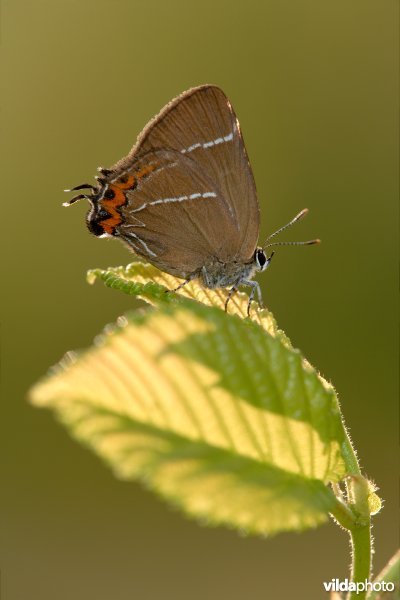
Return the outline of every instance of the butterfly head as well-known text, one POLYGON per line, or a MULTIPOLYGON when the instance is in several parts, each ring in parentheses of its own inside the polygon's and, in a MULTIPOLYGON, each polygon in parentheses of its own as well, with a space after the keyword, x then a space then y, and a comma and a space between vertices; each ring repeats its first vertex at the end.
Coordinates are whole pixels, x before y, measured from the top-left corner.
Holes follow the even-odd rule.
POLYGON ((257 271, 261 272, 266 270, 266 269, 269 265, 274 254, 274 252, 273 251, 269 257, 268 257, 263 248, 259 247, 257 247, 254 254, 254 261, 257 271))

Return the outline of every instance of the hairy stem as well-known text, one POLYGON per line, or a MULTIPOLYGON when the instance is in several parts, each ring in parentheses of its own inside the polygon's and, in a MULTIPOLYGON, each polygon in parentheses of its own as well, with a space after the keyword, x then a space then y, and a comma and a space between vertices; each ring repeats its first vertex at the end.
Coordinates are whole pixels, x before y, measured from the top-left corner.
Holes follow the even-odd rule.
MULTIPOLYGON (((370 579, 371 567, 372 544, 371 525, 368 503, 369 490, 367 481, 362 477, 359 464, 348 434, 345 429, 345 438, 342 445, 342 451, 345 459, 346 469, 349 475, 346 482, 347 494, 346 510, 343 506, 343 502, 338 498, 337 507, 333 515, 341 525, 348 530, 351 538, 352 555, 351 582, 360 583, 370 579)), ((366 596, 366 592, 350 592, 347 600, 364 600, 366 596)))
MULTIPOLYGON (((351 580, 356 583, 359 582, 364 582, 370 578, 371 554, 371 540, 370 521, 368 518, 368 524, 361 526, 355 526, 350 532, 352 548, 352 567, 351 580)), ((355 591, 349 593, 349 600, 365 600, 367 591, 357 593, 355 591)))

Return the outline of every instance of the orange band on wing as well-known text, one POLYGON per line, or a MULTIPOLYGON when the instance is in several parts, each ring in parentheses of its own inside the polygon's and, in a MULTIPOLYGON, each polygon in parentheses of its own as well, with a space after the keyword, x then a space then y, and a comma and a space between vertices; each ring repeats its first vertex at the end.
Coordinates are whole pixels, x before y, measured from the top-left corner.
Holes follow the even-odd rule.
POLYGON ((106 233, 112 235, 116 226, 120 225, 122 221, 122 217, 118 210, 118 208, 126 204, 127 200, 125 194, 121 189, 116 186, 111 184, 108 189, 112 190, 114 193, 114 197, 109 199, 105 198, 101 199, 101 205, 110 215, 110 217, 101 221, 100 224, 103 228, 106 233))
POLYGON ((147 165, 141 169, 141 170, 129 175, 124 175, 117 180, 113 182, 113 185, 121 189, 126 190, 136 187, 138 181, 148 175, 155 169, 155 165, 147 165))
POLYGON ((109 213, 110 217, 98 222, 106 234, 113 235, 116 227, 122 223, 123 219, 118 208, 127 204, 127 198, 124 190, 128 190, 136 187, 137 182, 151 173, 156 167, 155 165, 148 165, 135 173, 127 176, 125 175, 113 183, 108 185, 108 189, 114 194, 112 198, 103 197, 99 204, 109 213))
POLYGON ((135 187, 136 183, 136 179, 134 175, 130 175, 128 176, 124 176, 114 182, 114 186, 120 188, 118 189, 126 190, 135 187))

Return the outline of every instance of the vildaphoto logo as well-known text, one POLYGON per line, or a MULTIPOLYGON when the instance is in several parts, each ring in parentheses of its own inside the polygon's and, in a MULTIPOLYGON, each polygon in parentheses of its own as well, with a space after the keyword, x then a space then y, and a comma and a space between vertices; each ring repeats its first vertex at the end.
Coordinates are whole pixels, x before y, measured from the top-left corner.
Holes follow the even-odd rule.
POLYGON ((365 580, 362 582, 352 582, 347 579, 341 580, 335 578, 327 582, 322 582, 326 592, 355 592, 358 594, 367 591, 382 592, 386 591, 390 592, 394 591, 395 587, 393 582, 388 582, 382 581, 372 582, 365 580))

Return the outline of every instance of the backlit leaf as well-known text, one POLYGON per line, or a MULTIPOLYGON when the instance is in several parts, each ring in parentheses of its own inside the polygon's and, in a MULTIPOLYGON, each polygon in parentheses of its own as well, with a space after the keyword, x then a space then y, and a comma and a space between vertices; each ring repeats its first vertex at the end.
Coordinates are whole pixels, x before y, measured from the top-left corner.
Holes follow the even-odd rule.
MULTIPOLYGON (((162 286, 175 287, 180 281, 158 272, 155 268, 135 264, 128 276, 124 269, 91 272, 91 277, 101 277, 107 284, 144 297, 158 307, 121 318, 117 326, 109 327, 93 347, 80 356, 68 355, 52 373, 32 389, 31 398, 35 404, 53 409, 72 434, 108 462, 118 476, 125 479, 138 479, 189 514, 208 524, 223 524, 247 533, 268 535, 287 530, 302 530, 325 521, 336 500, 327 484, 344 476, 344 465, 340 450, 344 434, 335 392, 286 340, 267 311, 253 311, 253 321, 228 314, 212 305, 223 306, 226 292, 205 291, 193 282, 182 290, 182 297, 165 293, 162 286), (195 297, 202 303, 187 299, 195 297), (150 270, 152 282, 148 283, 150 270)), ((237 296, 231 312, 246 314, 247 296, 237 296)))

